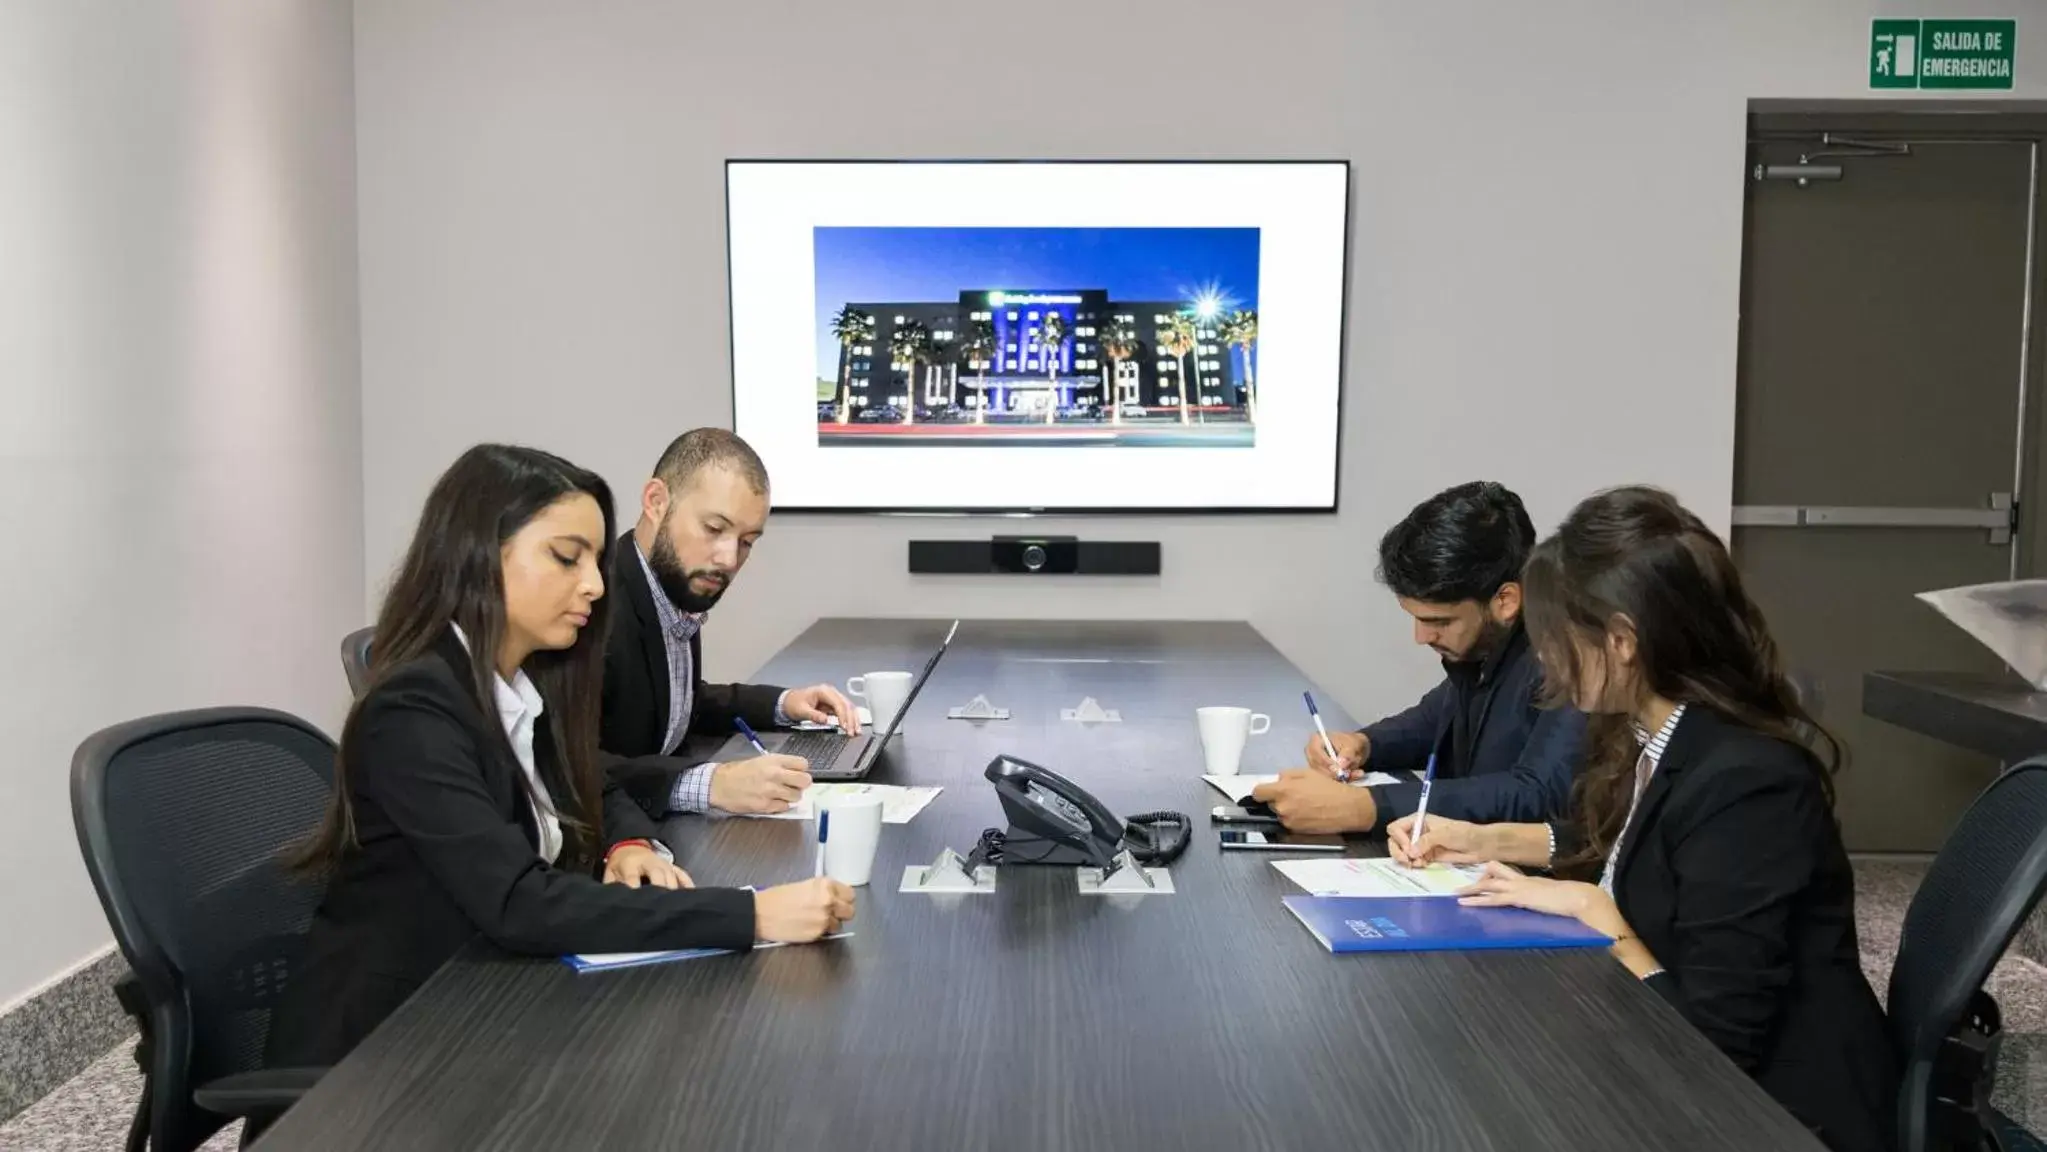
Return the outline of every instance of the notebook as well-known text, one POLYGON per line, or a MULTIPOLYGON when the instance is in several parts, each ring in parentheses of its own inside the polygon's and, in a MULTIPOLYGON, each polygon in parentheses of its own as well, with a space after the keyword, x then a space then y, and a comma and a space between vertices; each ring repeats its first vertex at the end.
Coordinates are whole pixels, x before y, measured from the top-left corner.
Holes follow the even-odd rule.
POLYGON ((1332 953, 1493 950, 1604 947, 1613 940, 1574 919, 1520 909, 1467 907, 1454 900, 1431 897, 1339 897, 1289 896, 1282 899, 1285 905, 1332 953))
MULTIPOLYGON (((1204 775, 1203 779, 1230 799, 1233 803, 1242 804, 1259 785, 1276 782, 1279 778, 1277 774, 1250 774, 1246 775, 1204 775)), ((1366 772, 1348 781, 1353 787, 1364 787, 1402 783, 1401 778, 1382 772, 1366 772)))
POLYGON ((1334 858, 1272 861, 1274 868, 1310 895, 1390 898, 1411 897, 1455 897, 1484 875, 1481 866, 1436 863, 1417 868, 1407 868, 1387 858, 1334 858))

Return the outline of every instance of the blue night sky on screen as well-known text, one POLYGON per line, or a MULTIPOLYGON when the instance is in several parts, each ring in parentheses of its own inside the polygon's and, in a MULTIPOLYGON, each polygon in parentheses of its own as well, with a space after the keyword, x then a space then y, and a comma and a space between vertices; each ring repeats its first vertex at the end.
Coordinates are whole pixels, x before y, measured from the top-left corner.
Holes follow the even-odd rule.
POLYGON ((1260 233, 1256 228, 1007 228, 821 227, 814 229, 819 375, 829 377, 837 360, 837 346, 829 331, 830 316, 848 302, 952 302, 966 289, 1105 289, 1113 301, 1168 301, 1189 299, 1202 285, 1217 284, 1231 307, 1256 309, 1260 233))

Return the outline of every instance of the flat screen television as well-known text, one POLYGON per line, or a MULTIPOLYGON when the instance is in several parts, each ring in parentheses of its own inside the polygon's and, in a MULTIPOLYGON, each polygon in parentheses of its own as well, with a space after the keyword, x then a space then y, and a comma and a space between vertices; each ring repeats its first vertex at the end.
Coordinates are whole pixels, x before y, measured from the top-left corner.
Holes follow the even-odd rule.
POLYGON ((776 508, 803 511, 1063 513, 1334 511, 1337 501, 1349 199, 1348 162, 732 161, 726 167, 734 429, 761 453, 770 470, 776 508))

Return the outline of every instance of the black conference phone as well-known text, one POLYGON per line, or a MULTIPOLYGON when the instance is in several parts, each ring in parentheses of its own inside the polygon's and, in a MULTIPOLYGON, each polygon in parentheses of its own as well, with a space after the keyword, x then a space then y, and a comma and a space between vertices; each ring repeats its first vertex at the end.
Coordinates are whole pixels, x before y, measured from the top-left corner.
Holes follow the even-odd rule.
POLYGON ((984 775, 994 785, 1010 825, 1006 831, 988 828, 975 852, 981 862, 1011 864, 1089 865, 1107 870, 1113 867, 1117 853, 1127 847, 1139 864, 1167 865, 1186 849, 1191 833, 1191 820, 1178 812, 1153 812, 1122 821, 1086 790, 1050 770, 1004 754, 989 763, 984 775))

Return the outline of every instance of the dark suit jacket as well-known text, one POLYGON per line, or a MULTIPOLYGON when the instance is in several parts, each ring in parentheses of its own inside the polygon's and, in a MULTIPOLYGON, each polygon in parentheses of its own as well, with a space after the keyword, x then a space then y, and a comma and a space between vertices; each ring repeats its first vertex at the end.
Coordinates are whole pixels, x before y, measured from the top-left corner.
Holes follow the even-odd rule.
MULTIPOLYGON (((653 597, 666 594, 649 585, 631 533, 624 534, 610 552, 610 590, 617 598, 606 643, 601 747, 608 755, 609 772, 648 813, 657 819, 667 813, 676 777, 694 763, 659 753, 668 729, 670 686, 665 643, 653 597)), ((782 688, 747 684, 711 685, 702 680, 701 642, 691 638, 691 666, 697 672, 686 733, 733 736, 735 716, 762 730, 772 726, 782 688)))
MULTIPOLYGON (((740 889, 665 890, 601 884, 595 875, 548 867, 537 856, 538 834, 530 805, 517 782, 522 770, 504 744, 499 716, 483 714, 471 697, 469 657, 452 630, 434 653, 396 668, 361 701, 343 752, 359 843, 340 859, 313 920, 304 956, 274 1014, 268 1053, 271 1065, 326 1065, 339 1060, 460 948, 478 935, 510 951, 538 956, 696 947, 751 948, 754 931, 753 895, 740 889)), ((608 783, 603 805, 603 844, 656 835, 653 825, 635 805, 608 783)), ((536 766, 557 796, 563 792, 542 714, 536 730, 536 766)))
MULTIPOLYGON (((1445 662, 1445 680, 1411 708, 1363 729, 1370 742, 1367 769, 1390 772, 1423 770, 1431 753, 1438 755, 1437 778, 1431 795, 1430 814, 1475 822, 1539 822, 1568 811, 1572 786, 1584 758, 1585 716, 1574 708, 1540 708, 1541 669, 1523 630, 1518 624, 1501 650, 1482 664, 1445 662)), ((1420 784, 1406 782, 1372 788, 1381 826, 1414 812, 1419 802, 1420 784)))
POLYGON ((1700 705, 1691 705, 1679 722, 1623 839, 1613 885, 1620 912, 1665 970, 1646 982, 1837 1152, 1891 1149, 1894 1145, 1899 1070, 1882 1011, 1860 967, 1851 868, 1808 751, 1736 724, 1700 705))

